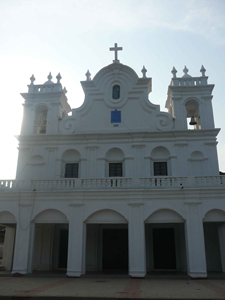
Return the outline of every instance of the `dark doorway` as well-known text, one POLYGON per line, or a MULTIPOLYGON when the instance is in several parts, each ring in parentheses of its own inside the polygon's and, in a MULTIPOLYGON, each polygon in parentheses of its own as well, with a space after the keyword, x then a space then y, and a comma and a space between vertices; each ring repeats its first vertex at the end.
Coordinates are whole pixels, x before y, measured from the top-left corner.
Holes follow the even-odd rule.
POLYGON ((128 269, 128 229, 103 229, 103 265, 102 263, 103 270, 123 270, 128 269))
POLYGON ((153 228, 153 245, 154 265, 154 269, 176 269, 176 256, 175 241, 174 228, 153 228))
POLYGON ((58 264, 59 268, 67 268, 67 264, 68 246, 68 229, 61 229, 60 232, 60 236, 59 253, 59 262, 58 264))

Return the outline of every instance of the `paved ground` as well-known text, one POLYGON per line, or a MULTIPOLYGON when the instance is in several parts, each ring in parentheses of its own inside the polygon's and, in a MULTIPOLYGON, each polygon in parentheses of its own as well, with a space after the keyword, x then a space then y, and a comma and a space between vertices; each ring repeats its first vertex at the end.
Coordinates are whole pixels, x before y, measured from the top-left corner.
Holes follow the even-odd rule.
POLYGON ((225 299, 225 279, 217 279, 195 280, 180 278, 169 279, 165 277, 161 278, 131 279, 126 276, 102 276, 94 277, 92 276, 80 278, 66 278, 64 274, 59 274, 55 277, 51 276, 46 276, 12 277, 4 271, 0 278, 0 299, 21 299, 25 298, 46 299, 58 297, 58 299, 134 299, 219 299, 225 299))

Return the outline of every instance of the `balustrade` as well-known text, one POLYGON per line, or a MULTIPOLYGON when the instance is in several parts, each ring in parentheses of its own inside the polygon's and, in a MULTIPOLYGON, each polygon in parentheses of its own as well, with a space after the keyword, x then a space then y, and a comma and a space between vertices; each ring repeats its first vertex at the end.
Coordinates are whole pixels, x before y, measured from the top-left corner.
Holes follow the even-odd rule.
POLYGON ((195 177, 195 180, 196 186, 200 187, 204 187, 208 186, 212 187, 219 186, 225 186, 225 176, 198 176, 200 177, 195 177))
POLYGON ((22 188, 24 181, 10 180, 0 180, 0 190, 10 190, 22 188))
POLYGON ((207 176, 185 177, 176 177, 164 176, 160 177, 156 176, 155 177, 141 178, 110 177, 108 178, 93 178, 87 179, 73 178, 69 178, 54 180, 31 180, 31 183, 27 182, 23 180, 0 180, 0 191, 23 190, 49 191, 62 190, 77 190, 84 189, 82 190, 95 189, 138 189, 136 188, 156 189, 190 188, 220 187, 225 187, 225 176, 207 176))
POLYGON ((189 78, 172 78, 172 85, 175 86, 192 86, 207 85, 207 77, 191 77, 189 78))
POLYGON ((187 178, 185 177, 170 177, 164 176, 166 177, 156 177, 144 178, 140 178, 140 183, 141 187, 146 188, 164 188, 162 187, 168 188, 179 187, 181 188, 187 185, 187 178))
POLYGON ((132 179, 130 178, 126 178, 122 177, 120 178, 111 177, 109 178, 91 179, 81 179, 81 187, 84 188, 101 188, 105 189, 110 188, 131 188, 132 186, 132 179))
POLYGON ((32 181, 33 188, 38 191, 39 190, 68 190, 75 189, 75 179, 62 179, 60 180, 36 180, 32 181))

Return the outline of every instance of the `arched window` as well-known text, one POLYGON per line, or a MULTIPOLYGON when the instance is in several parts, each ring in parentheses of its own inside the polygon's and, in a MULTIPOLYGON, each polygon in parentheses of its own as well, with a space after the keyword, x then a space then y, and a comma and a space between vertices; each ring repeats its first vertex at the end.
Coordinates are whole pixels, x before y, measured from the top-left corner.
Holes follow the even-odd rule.
POLYGON ((124 173, 123 163, 124 159, 124 154, 122 150, 118 148, 111 148, 106 154, 107 167, 106 174, 107 177, 123 177, 124 173))
POLYGON ((48 110, 46 106, 42 105, 40 106, 38 106, 35 112, 34 130, 34 134, 44 134, 46 133, 47 125, 47 114, 48 110))
POLYGON ((186 109, 187 123, 188 128, 191 129, 201 129, 200 119, 199 108, 199 103, 195 100, 188 100, 185 105, 186 109))
POLYGON ((159 147, 154 148, 151 153, 152 167, 151 167, 153 175, 156 176, 166 176, 170 175, 170 167, 169 165, 170 153, 168 149, 162 146, 157 146, 159 147))
POLYGON ((78 178, 79 176, 79 164, 81 155, 80 154, 77 150, 73 149, 68 149, 70 150, 65 151, 62 157, 62 169, 63 177, 68 178, 78 178))
POLYGON ((118 85, 114 85, 112 89, 112 98, 116 100, 120 98, 120 86, 118 85))

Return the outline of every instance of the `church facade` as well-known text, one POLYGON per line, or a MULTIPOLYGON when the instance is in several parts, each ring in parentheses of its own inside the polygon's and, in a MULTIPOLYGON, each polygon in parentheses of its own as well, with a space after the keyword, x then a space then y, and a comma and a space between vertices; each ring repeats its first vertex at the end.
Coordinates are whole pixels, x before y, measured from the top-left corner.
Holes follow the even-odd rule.
POLYGON ((51 73, 44 84, 34 84, 35 78, 31 76, 31 82, 26 93, 21 94, 24 99, 24 113, 21 133, 18 137, 19 151, 16 180, 0 180, 0 224, 6 227, 3 258, 3 266, 14 273, 28 274, 36 270, 64 270, 68 277, 78 277, 89 272, 124 272, 133 277, 145 277, 147 272, 166 271, 184 272, 193 278, 205 278, 209 272, 225 272, 225 176, 219 176, 217 149, 217 137, 219 130, 214 125, 212 102, 212 92, 214 85, 209 83, 203 65, 198 78, 190 76, 185 66, 183 77, 177 77, 175 67, 172 71, 173 76, 169 85, 166 106, 168 112, 161 112, 159 106, 151 103, 148 98, 152 88, 152 80, 146 76, 147 69, 142 68, 143 77, 139 78, 133 69, 121 63, 118 59, 117 51, 123 50, 116 45, 109 49, 115 51, 113 63, 103 68, 91 80, 91 73, 87 72, 85 81, 80 81, 86 97, 83 105, 76 109, 71 109, 66 96, 66 89, 62 87, 60 73, 56 78, 58 82, 53 83, 51 73))

